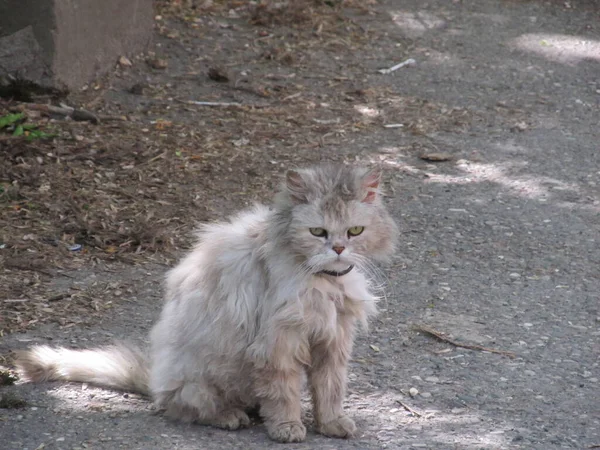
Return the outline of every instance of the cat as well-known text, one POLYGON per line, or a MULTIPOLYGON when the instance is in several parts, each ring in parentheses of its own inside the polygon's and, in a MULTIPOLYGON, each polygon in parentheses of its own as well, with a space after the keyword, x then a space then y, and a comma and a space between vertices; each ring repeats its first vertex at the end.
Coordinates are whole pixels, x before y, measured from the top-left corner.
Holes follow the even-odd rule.
POLYGON ((342 165, 324 165, 306 169, 289 170, 271 208, 259 205, 224 222, 201 225, 196 246, 167 276, 164 308, 151 333, 149 357, 140 349, 122 344, 91 350, 78 350, 38 346, 19 354, 16 365, 23 380, 37 382, 48 380, 78 381, 150 395, 159 409, 172 418, 233 430, 250 425, 248 410, 258 406, 270 439, 281 442, 302 442, 307 431, 301 420, 301 393, 303 382, 308 381, 313 402, 316 431, 326 436, 348 438, 356 434, 356 426, 342 408, 346 387, 347 367, 357 326, 362 324, 366 328, 368 319, 376 313, 376 300, 368 275, 373 273, 375 261, 387 261, 394 251, 399 230, 382 202, 380 187, 381 171, 342 165))

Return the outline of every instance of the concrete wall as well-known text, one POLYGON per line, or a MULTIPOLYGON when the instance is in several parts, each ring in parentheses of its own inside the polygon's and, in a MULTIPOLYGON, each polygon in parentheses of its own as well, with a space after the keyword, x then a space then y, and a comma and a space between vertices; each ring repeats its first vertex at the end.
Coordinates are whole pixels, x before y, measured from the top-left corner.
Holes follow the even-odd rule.
POLYGON ((0 78, 10 75, 32 81, 43 86, 61 89, 77 89, 113 68, 120 55, 132 55, 146 50, 153 32, 153 17, 152 0, 0 0, 0 78))

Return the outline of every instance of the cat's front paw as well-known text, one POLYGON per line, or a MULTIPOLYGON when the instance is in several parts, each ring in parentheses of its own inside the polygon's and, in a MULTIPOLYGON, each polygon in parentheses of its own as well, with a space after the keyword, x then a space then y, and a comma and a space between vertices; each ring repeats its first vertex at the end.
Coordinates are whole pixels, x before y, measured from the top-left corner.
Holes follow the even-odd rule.
POLYGON ((222 412, 217 418, 213 419, 211 424, 216 427, 228 430, 236 430, 243 427, 247 427, 250 423, 250 420, 247 414, 243 411, 239 409, 233 409, 222 412))
POLYGON ((317 429, 319 433, 328 436, 332 437, 347 438, 353 437, 356 432, 356 426, 353 420, 345 415, 341 416, 328 422, 319 425, 317 429))
POLYGON ((284 443, 301 442, 305 440, 306 434, 306 427, 300 422, 284 422, 286 423, 273 424, 268 427, 268 436, 275 441, 284 443))

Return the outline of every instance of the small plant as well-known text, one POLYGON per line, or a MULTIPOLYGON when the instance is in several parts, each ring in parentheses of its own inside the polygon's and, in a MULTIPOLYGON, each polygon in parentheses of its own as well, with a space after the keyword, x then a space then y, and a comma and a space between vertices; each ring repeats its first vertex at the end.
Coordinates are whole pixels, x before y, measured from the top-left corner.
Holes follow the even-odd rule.
POLYGON ((26 117, 23 113, 18 113, 16 114, 8 114, 4 116, 0 117, 0 129, 2 129, 10 126, 20 121, 26 117))
POLYGON ((27 402, 12 392, 5 392, 2 394, 0 394, 0 408, 5 409, 15 409, 22 408, 27 406, 27 402))
POLYGON ((7 369, 0 369, 0 386, 5 386, 14 385, 17 380, 18 379, 16 375, 7 369))
POLYGON ((14 136, 24 136, 27 140, 42 139, 50 138, 55 136, 54 134, 50 134, 38 129, 38 125, 30 123, 26 123, 26 117, 24 113, 18 113, 14 114, 8 114, 0 117, 0 130, 5 130, 9 132, 14 136))

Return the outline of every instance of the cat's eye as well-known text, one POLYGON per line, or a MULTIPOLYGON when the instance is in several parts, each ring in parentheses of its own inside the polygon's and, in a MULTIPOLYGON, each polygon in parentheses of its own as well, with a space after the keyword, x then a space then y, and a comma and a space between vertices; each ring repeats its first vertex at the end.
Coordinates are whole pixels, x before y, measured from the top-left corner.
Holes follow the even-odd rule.
POLYGON ((357 236, 361 234, 364 230, 364 227, 362 226, 355 226, 350 228, 349 228, 347 232, 349 237, 357 236))
POLYGON ((309 228, 310 233, 315 236, 318 237, 327 237, 327 232, 325 229, 321 228, 309 228))

